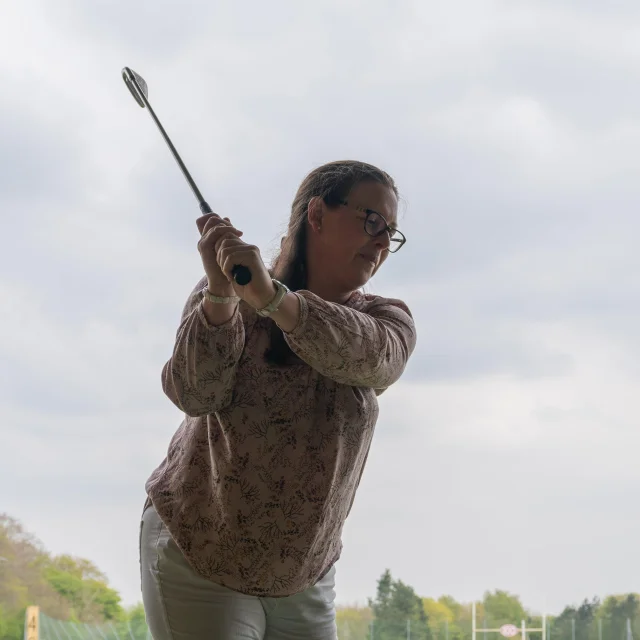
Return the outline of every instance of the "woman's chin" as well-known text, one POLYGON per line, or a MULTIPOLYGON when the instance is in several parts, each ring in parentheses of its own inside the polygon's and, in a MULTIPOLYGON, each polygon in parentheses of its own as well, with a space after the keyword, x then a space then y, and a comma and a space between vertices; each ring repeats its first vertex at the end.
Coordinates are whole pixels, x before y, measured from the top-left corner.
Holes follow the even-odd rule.
POLYGON ((360 269, 355 272, 350 279, 352 283, 352 289, 355 290, 360 288, 366 285, 370 280, 375 270, 371 268, 369 269, 360 269))
POLYGON ((347 264, 344 269, 337 269, 335 273, 337 279, 341 284, 341 288, 347 291, 355 291, 366 285, 370 280, 376 270, 373 264, 365 261, 359 261, 356 263, 347 264))

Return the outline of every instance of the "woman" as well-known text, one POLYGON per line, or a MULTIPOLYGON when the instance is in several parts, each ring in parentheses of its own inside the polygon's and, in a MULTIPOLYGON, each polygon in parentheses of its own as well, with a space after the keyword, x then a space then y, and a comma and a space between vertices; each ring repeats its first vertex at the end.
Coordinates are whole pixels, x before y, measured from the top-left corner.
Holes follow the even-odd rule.
POLYGON ((396 227, 399 194, 390 175, 362 162, 344 161, 323 165, 308 175, 297 192, 288 229, 270 274, 256 247, 245 243, 230 221, 211 213, 197 220, 201 235, 198 246, 206 275, 194 289, 184 309, 173 352, 162 373, 163 392, 187 415, 171 441, 166 458, 146 482, 148 497, 141 523, 141 564, 144 607, 154 640, 298 639, 325 640, 336 639, 334 565, 341 553, 341 533, 364 467, 378 414, 377 396, 399 378, 416 343, 415 327, 409 310, 401 301, 363 294, 359 290, 405 240, 396 227), (247 286, 236 285, 231 274, 235 264, 249 267, 253 278, 247 286))

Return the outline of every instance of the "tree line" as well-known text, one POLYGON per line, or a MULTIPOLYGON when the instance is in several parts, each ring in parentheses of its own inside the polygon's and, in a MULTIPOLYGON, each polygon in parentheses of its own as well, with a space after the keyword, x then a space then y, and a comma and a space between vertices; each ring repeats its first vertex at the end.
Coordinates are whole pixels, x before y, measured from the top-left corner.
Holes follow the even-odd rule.
MULTIPOLYGON (((370 599, 367 607, 339 607, 337 615, 340 640, 472 640, 472 603, 460 603, 447 594, 437 598, 420 597, 411 586, 396 578, 387 569, 378 581, 375 597, 370 599)), ((610 595, 601 601, 598 597, 586 599, 579 605, 567 605, 559 614, 546 616, 546 640, 628 640, 628 629, 635 640, 640 640, 640 595, 632 594, 610 595)), ((523 620, 527 628, 543 628, 542 614, 533 612, 525 607, 518 596, 503 590, 486 591, 482 600, 476 603, 476 617, 477 629, 488 628, 496 629, 506 624, 520 625, 523 620)), ((475 640, 504 640, 496 633, 486 634, 479 631, 475 640)), ((541 633, 532 633, 528 640, 541 640, 541 633)))
POLYGON ((67 555, 52 556, 33 535, 26 531, 18 521, 5 514, 0 514, 0 640, 23 640, 25 612, 28 605, 38 605, 42 612, 54 619, 78 623, 101 624, 107 622, 117 626, 126 626, 128 632, 120 635, 130 637, 129 627, 137 640, 146 638, 146 625, 142 605, 126 609, 122 607, 120 594, 109 586, 107 578, 91 561, 67 555))
MULTIPOLYGON (((123 638, 145 640, 148 636, 142 604, 127 608, 123 607, 119 593, 109 585, 106 576, 89 560, 68 555, 52 555, 16 520, 5 514, 0 514, 0 640, 23 640, 25 611, 28 605, 38 605, 43 613, 54 619, 73 623, 108 624, 123 638)), ((379 578, 374 596, 362 607, 338 607, 337 617, 340 640, 472 640, 472 603, 461 603, 446 594, 436 599, 419 596, 411 586, 396 578, 388 570, 379 578)), ((548 640, 627 640, 627 624, 636 640, 640 640, 640 597, 633 593, 584 600, 580 605, 568 605, 559 614, 548 617, 548 640)), ((487 591, 476 606, 477 626, 495 628, 510 623, 518 626, 523 619, 528 627, 541 627, 541 617, 527 609, 518 596, 502 590, 487 591)), ((475 640, 502 640, 496 633, 486 636, 479 632, 475 640)), ((537 634, 528 640, 541 640, 537 634)))

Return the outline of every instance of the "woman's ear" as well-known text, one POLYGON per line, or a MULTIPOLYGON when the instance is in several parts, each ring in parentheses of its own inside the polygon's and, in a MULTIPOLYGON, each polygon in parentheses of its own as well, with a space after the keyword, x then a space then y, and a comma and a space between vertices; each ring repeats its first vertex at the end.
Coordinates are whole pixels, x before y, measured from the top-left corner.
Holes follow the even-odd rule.
POLYGON ((312 231, 319 233, 322 227, 322 220, 324 212, 324 203, 322 198, 316 196, 310 200, 308 207, 307 219, 312 231))

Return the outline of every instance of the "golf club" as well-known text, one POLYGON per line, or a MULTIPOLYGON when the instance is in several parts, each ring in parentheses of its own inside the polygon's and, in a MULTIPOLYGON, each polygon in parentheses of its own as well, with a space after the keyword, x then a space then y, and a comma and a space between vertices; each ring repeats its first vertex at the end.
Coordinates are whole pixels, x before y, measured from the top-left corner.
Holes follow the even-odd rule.
MULTIPOLYGON (((147 109, 163 137, 196 197, 199 203, 200 210, 203 214, 212 213, 210 206, 204 199, 198 188, 187 169, 152 108, 148 100, 148 86, 144 79, 138 74, 128 67, 122 68, 122 76, 125 83, 139 106, 147 109)), ((235 265, 232 269, 232 274, 236 283, 241 286, 248 284, 251 280, 251 273, 249 269, 242 265, 235 265)))

